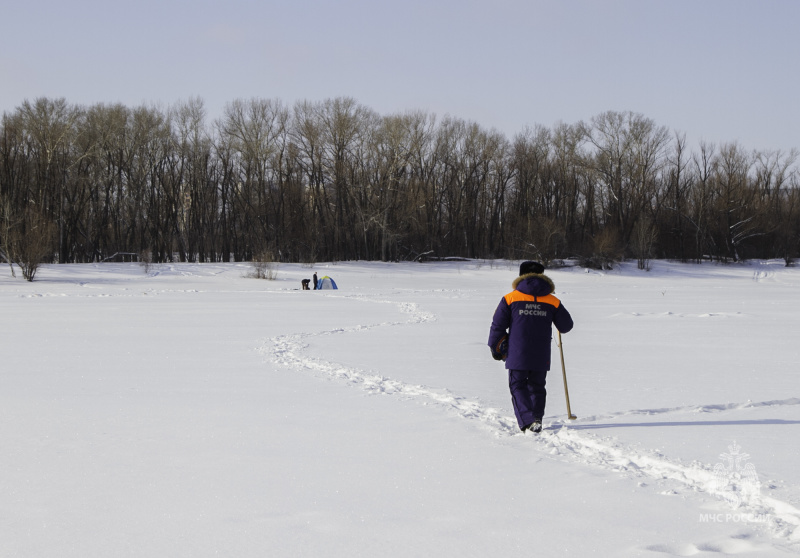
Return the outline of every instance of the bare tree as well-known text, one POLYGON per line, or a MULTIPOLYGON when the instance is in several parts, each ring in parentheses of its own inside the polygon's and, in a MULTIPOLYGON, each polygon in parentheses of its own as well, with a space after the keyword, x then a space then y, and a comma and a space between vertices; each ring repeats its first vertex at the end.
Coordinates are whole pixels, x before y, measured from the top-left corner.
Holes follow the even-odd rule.
POLYGON ((741 248, 743 243, 750 238, 763 234, 763 230, 759 227, 758 213, 760 209, 755 189, 750 186, 748 177, 749 171, 753 163, 753 158, 734 142, 722 146, 717 156, 716 174, 714 178, 715 210, 717 222, 717 231, 720 236, 719 242, 726 247, 725 257, 738 261, 742 258, 741 248))
POLYGON ((657 236, 657 230, 652 221, 647 218, 640 218, 637 222, 632 237, 631 246, 637 261, 638 270, 650 270, 650 261, 653 256, 653 250, 657 236))
POLYGON ((774 255, 783 259, 787 266, 792 266, 800 254, 800 177, 796 170, 786 176, 784 180, 780 180, 780 186, 776 186, 772 194, 771 210, 769 216, 773 230, 774 239, 773 244, 774 255))
POLYGON ((419 258, 421 254, 474 257, 533 257, 549 260, 572 256, 602 268, 625 256, 634 256, 643 267, 653 257, 740 259, 753 256, 794 258, 797 251, 797 152, 747 152, 736 144, 715 147, 701 142, 699 152, 689 152, 685 135, 673 134, 638 113, 608 111, 585 123, 530 127, 509 142, 503 135, 472 122, 420 112, 382 116, 350 98, 298 102, 290 111, 277 99, 234 100, 221 118, 208 125, 202 100, 195 97, 168 108, 114 105, 72 106, 62 99, 37 99, 1 116, 0 131, 0 248, 7 263, 44 250, 37 261, 99 261, 121 252, 137 254, 148 251, 153 262, 255 260, 268 251, 276 261, 419 258))
POLYGON ((7 240, 4 244, 9 263, 13 261, 20 267, 24 279, 30 282, 34 280, 36 274, 42 263, 52 261, 54 250, 54 239, 56 228, 55 224, 49 216, 43 214, 34 206, 29 206, 18 220, 12 221, 18 225, 7 231, 7 240))
POLYGON ((665 151, 669 135, 668 130, 642 115, 630 112, 620 113, 610 111, 593 118, 591 126, 584 126, 586 137, 596 150, 594 158, 590 163, 599 176, 605 190, 600 199, 607 221, 606 225, 617 228, 623 245, 627 245, 637 221, 655 197, 660 173, 664 163, 665 151))
POLYGON ((686 138, 685 134, 676 133, 670 151, 666 157, 663 188, 656 193, 655 221, 652 225, 662 231, 664 250, 673 253, 682 261, 687 261, 688 255, 687 236, 690 231, 686 229, 692 221, 689 214, 690 204, 689 195, 695 179, 686 145, 686 138))
POLYGON ((20 223, 12 207, 11 203, 5 200, 0 195, 0 255, 4 260, 9 265, 12 277, 16 277, 14 266, 15 263, 14 258, 16 249, 17 235, 17 229, 20 223))

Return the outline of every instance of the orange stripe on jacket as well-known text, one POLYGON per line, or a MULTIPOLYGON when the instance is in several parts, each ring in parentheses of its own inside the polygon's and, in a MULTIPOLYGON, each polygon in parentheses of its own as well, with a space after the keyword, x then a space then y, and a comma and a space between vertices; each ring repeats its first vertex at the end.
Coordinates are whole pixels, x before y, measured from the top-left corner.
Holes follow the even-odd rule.
POLYGON ((504 299, 509 306, 515 302, 535 302, 548 304, 556 308, 560 307, 560 300, 551 294, 540 296, 529 295, 516 290, 505 295, 504 299))

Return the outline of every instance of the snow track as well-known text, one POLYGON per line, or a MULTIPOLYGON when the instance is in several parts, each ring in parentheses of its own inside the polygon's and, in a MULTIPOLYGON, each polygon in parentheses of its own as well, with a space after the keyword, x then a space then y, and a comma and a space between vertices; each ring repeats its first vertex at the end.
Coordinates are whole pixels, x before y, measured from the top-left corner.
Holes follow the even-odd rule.
MULTIPOLYGON (((419 309, 418 304, 378 300, 370 300, 375 303, 397 305, 401 312, 409 315, 409 320, 401 322, 389 322, 340 328, 314 333, 301 333, 284 335, 272 338, 262 352, 270 356, 274 362, 291 368, 310 370, 348 383, 371 393, 391 394, 441 406, 465 418, 476 419, 485 424, 499 435, 510 435, 518 431, 514 417, 502 416, 498 410, 484 407, 480 403, 452 394, 446 389, 438 389, 420 385, 413 385, 364 370, 308 356, 303 353, 308 346, 307 339, 320 336, 346 334, 381 327, 424 323, 435 320, 435 316, 419 309)), ((369 300, 359 296, 358 300, 369 300)))
MULTIPOLYGON (((545 430, 538 436, 520 433, 514 417, 476 401, 452 393, 446 389, 410 384, 372 372, 306 355, 312 338, 329 335, 345 335, 375 328, 405 326, 435 321, 435 316, 423 310, 415 303, 381 300, 358 296, 353 298, 365 302, 396 305, 401 312, 408 315, 407 320, 339 328, 313 333, 297 333, 278 336, 267 340, 260 350, 274 362, 293 369, 309 371, 350 384, 367 392, 392 395, 417 401, 425 405, 432 404, 463 418, 477 421, 489 432, 498 438, 527 436, 536 449, 551 458, 580 463, 639 480, 639 486, 645 486, 641 479, 650 479, 668 487, 662 494, 677 494, 676 489, 683 492, 708 494, 724 502, 727 488, 718 488, 714 466, 695 462, 687 465, 656 450, 644 449, 591 433, 597 422, 632 416, 723 413, 755 408, 800 405, 800 398, 755 402, 713 404, 651 409, 637 409, 581 418, 577 421, 566 421, 566 417, 545 424, 545 430)), ((757 518, 768 526, 773 535, 782 539, 787 547, 796 550, 800 547, 800 510, 788 503, 756 492, 738 502, 734 513, 757 518)), ((719 507, 731 511, 730 506, 719 507)))
POLYGON ((787 406, 800 405, 800 398, 788 398, 788 399, 759 402, 752 402, 703 405, 696 405, 666 408, 632 410, 600 415, 596 415, 589 417, 581 417, 581 422, 591 421, 606 420, 639 415, 649 416, 665 414, 686 413, 714 413, 724 411, 749 409, 765 407, 787 406))
MULTIPOLYGON (((580 430, 567 427, 554 430, 544 431, 537 441, 539 447, 553 454, 626 475, 632 478, 648 478, 689 492, 706 493, 716 497, 721 501, 726 501, 730 495, 728 487, 719 485, 714 467, 699 463, 685 464, 670 458, 655 450, 644 450, 614 441, 599 438, 580 430)), ((800 545, 800 510, 790 504, 756 492, 742 500, 733 510, 735 516, 741 518, 745 516, 767 524, 774 535, 783 538, 791 545, 800 545)), ((662 494, 678 494, 674 489, 668 489, 662 494)), ((727 513, 731 514, 731 508, 727 508, 727 513)))

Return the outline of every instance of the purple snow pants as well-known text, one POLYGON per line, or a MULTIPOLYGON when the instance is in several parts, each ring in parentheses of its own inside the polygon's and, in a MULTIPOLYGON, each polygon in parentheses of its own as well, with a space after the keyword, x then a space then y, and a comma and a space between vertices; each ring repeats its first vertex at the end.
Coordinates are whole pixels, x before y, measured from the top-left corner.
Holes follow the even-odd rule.
POLYGON ((509 370, 509 386, 515 413, 520 429, 524 429, 536 420, 541 420, 544 414, 546 399, 546 391, 545 387, 547 371, 515 370, 509 370))

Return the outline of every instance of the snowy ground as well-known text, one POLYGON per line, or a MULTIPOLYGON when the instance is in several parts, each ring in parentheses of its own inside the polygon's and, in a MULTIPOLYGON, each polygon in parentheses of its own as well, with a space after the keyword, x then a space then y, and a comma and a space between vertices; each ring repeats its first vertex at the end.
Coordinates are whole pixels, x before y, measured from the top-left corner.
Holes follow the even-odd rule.
POLYGON ((577 326, 563 341, 574 421, 567 421, 559 361, 550 372, 546 428, 540 437, 517 432, 502 364, 492 360, 485 345, 492 313, 516 274, 516 265, 500 261, 431 264, 340 263, 315 266, 281 265, 276 282, 250 279, 248 264, 157 265, 147 274, 136 264, 44 266, 31 284, 0 270, 0 557, 179 556, 697 556, 783 556, 800 551, 800 398, 798 322, 800 271, 771 261, 729 266, 656 263, 649 274, 629 265, 605 274, 576 268, 548 271, 577 326), (336 279, 339 291, 303 292, 298 286, 315 271, 336 279))

